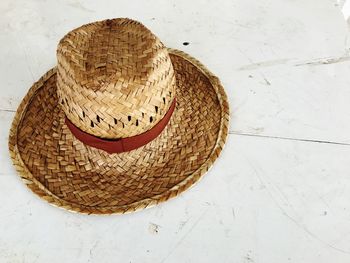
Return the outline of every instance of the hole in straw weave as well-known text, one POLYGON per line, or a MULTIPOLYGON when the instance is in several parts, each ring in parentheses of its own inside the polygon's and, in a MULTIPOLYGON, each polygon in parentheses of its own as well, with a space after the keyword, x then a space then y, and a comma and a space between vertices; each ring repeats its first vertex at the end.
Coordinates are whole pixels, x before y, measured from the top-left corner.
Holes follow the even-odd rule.
POLYGON ((131 121, 131 116, 128 116, 128 121, 131 121))
POLYGON ((98 114, 96 117, 96 118, 99 123, 100 123, 100 118, 98 114))
POLYGON ((155 110, 157 114, 158 112, 158 106, 155 106, 155 110))
POLYGON ((92 120, 90 125, 92 126, 90 127, 94 127, 94 124, 92 120))
POLYGON ((189 42, 183 42, 183 45, 186 46, 190 44, 189 42))
POLYGON ((139 124, 138 120, 136 120, 136 126, 140 125, 139 124))
POLYGON ((118 119, 114 118, 114 124, 117 124, 117 120, 118 119))
POLYGON ((153 121, 153 117, 151 115, 150 120, 151 123, 153 121))
POLYGON ((85 113, 86 112, 82 111, 83 117, 85 117, 85 113))
POLYGON ((164 105, 166 101, 164 96, 163 99, 164 105))

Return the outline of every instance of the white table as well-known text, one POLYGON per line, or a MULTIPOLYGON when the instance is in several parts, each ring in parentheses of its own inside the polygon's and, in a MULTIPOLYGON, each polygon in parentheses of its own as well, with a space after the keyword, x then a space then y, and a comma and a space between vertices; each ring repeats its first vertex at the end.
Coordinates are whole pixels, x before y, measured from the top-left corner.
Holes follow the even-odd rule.
POLYGON ((293 262, 350 262, 350 41, 346 22, 341 11, 345 1, 327 0, 260 0, 172 1, 154 0, 148 1, 0 0, 0 78, 1 82, 0 109, 0 143, 2 151, 0 158, 0 262, 232 262, 262 262, 270 263, 293 262), (221 156, 207 175, 194 187, 177 198, 151 209, 127 215, 91 216, 76 214, 52 207, 31 193, 20 180, 11 164, 7 148, 8 133, 14 113, 21 99, 34 81, 55 64, 55 49, 60 38, 70 30, 85 23, 112 17, 130 17, 143 22, 168 46, 184 50, 201 61, 221 79, 229 96, 232 117, 228 142, 221 156), (183 42, 191 43, 184 47, 183 42))

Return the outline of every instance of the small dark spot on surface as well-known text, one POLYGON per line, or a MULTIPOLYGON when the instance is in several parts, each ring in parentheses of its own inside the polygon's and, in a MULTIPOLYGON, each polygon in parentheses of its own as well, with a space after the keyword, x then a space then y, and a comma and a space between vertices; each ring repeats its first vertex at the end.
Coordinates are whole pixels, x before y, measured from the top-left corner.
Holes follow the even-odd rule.
POLYGON ((251 75, 247 76, 250 78, 253 78, 253 76, 251 75))
POLYGON ((265 78, 264 77, 265 84, 269 86, 272 84, 265 78))
POLYGON ((186 46, 190 44, 189 42, 183 42, 183 45, 186 46))
POLYGON ((144 117, 144 113, 142 111, 142 117, 144 117))
POLYGON ((250 255, 248 253, 245 258, 247 262, 254 262, 254 261, 250 255))
POLYGON ((324 215, 327 215, 327 211, 324 211, 324 215))

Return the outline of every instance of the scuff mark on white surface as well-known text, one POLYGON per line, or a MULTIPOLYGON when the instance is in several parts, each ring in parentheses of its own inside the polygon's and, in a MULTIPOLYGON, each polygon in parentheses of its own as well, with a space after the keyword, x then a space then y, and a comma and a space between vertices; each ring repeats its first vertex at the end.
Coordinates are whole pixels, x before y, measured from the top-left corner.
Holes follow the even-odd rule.
POLYGON ((93 253, 97 246, 99 242, 98 239, 90 249, 89 252, 89 257, 88 262, 92 262, 91 261, 93 258, 93 253))
POLYGON ((94 13, 94 11, 89 9, 84 6, 83 5, 80 1, 74 1, 68 4, 68 5, 72 7, 76 8, 82 11, 91 12, 89 13, 94 13))
POLYGON ((151 234, 157 234, 159 233, 160 225, 153 223, 149 223, 149 227, 148 229, 151 234))
POLYGON ((265 77, 263 78, 264 80, 266 85, 269 86, 271 85, 270 81, 267 81, 269 80, 265 77))
MULTIPOLYGON (((316 58, 303 61, 298 61, 295 59, 288 59, 270 60, 253 63, 241 66, 236 70, 242 71, 251 70, 255 70, 268 67, 278 66, 282 64, 284 64, 288 66, 316 66, 333 64, 338 63, 346 62, 350 60, 350 55, 346 54, 342 56, 316 58)), ((266 84, 270 85, 269 81, 265 78, 263 77, 266 83, 266 84)), ((251 78, 254 76, 250 75, 248 76, 251 78)))
POLYGON ((245 262, 248 263, 254 263, 255 262, 251 256, 250 253, 246 253, 248 254, 244 257, 245 262))
POLYGON ((248 70, 253 70, 255 69, 269 67, 278 65, 283 64, 284 64, 290 60, 290 59, 285 58, 287 59, 279 59, 263 61, 255 63, 248 64, 240 67, 240 68, 237 69, 241 71, 248 70))
POLYGON ((160 263, 164 263, 169 257, 181 244, 185 239, 193 230, 198 224, 202 219, 207 212, 208 212, 209 208, 209 206, 198 218, 193 224, 190 229, 186 232, 169 252, 160 262, 160 263))
POLYGON ((187 223, 188 223, 189 219, 188 219, 184 221, 180 221, 178 229, 176 233, 178 233, 184 228, 187 223))
POLYGON ((263 132, 264 132, 264 127, 251 127, 251 130, 255 132, 252 134, 259 134, 263 132))
POLYGON ((320 58, 307 61, 295 64, 295 66, 306 66, 304 65, 312 66, 325 65, 338 63, 345 62, 350 60, 350 56, 346 55, 344 56, 336 57, 320 58))
POLYGON ((235 212, 233 207, 231 209, 232 211, 232 215, 234 221, 236 218, 235 212))
POLYGON ((345 254, 349 254, 350 256, 350 251, 349 251, 336 247, 328 242, 320 238, 319 236, 312 232, 303 224, 298 220, 292 216, 291 216, 287 210, 284 206, 288 207, 293 209, 294 213, 296 212, 289 202, 286 198, 287 203, 285 204, 282 203, 277 200, 275 196, 276 195, 275 190, 276 188, 281 195, 279 198, 280 200, 281 196, 285 199, 286 197, 284 193, 277 187, 271 188, 271 183, 264 181, 266 180, 266 176, 265 175, 265 180, 263 178, 260 174, 260 173, 250 160, 246 157, 245 157, 247 161, 250 165, 253 170, 255 175, 261 183, 262 184, 266 186, 266 188, 265 188, 271 199, 275 204, 284 216, 286 217, 293 222, 296 226, 302 230, 307 234, 324 245, 330 248, 343 253, 345 254))
POLYGON ((28 55, 24 47, 19 44, 19 41, 17 41, 18 44, 22 50, 23 51, 26 62, 27 68, 28 70, 31 75, 33 82, 35 82, 35 78, 33 72, 31 68, 31 64, 28 58, 28 55))

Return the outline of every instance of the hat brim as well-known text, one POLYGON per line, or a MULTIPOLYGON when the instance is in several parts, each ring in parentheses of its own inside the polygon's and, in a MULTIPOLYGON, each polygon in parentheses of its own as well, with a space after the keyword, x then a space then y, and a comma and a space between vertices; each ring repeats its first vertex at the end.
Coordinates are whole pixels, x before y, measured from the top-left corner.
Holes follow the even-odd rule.
POLYGON ((32 86, 18 108, 10 130, 9 147, 12 160, 19 174, 29 188, 41 198, 56 206, 81 213, 98 214, 126 213, 152 206, 176 196, 190 187, 205 174, 219 155, 224 145, 228 132, 229 108, 225 92, 217 77, 208 71, 200 62, 180 51, 168 49, 174 67, 177 83, 176 99, 177 105, 169 124, 155 140, 133 151, 116 154, 109 154, 101 150, 84 145, 71 134, 64 121, 64 114, 59 105, 56 90, 56 68, 51 69, 32 86))

